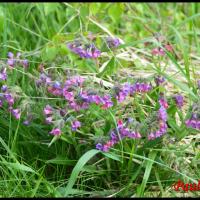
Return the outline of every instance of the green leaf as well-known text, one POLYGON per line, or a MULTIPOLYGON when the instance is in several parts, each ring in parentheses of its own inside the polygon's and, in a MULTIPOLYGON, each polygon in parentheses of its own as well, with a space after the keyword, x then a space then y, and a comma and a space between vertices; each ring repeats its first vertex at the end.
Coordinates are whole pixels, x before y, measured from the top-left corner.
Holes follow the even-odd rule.
POLYGON ((119 155, 118 155, 111 153, 106 152, 102 152, 103 155, 111 159, 118 161, 122 163, 122 161, 119 155))
POLYGON ((67 165, 74 166, 76 162, 76 160, 69 160, 66 156, 62 156, 60 155, 55 158, 50 160, 45 161, 47 162, 46 163, 61 165, 67 165))
POLYGON ((90 6, 90 11, 92 15, 94 15, 99 11, 100 7, 100 3, 96 3, 92 4, 92 3, 88 6, 90 6))
POLYGON ((101 152, 95 149, 91 149, 93 150, 90 150, 83 155, 78 161, 72 172, 67 185, 66 188, 66 190, 64 196, 65 198, 68 195, 73 188, 74 185, 77 179, 79 174, 83 168, 86 163, 93 157, 98 153, 101 152))
POLYGON ((101 67, 99 71, 101 72, 97 75, 100 77, 102 77, 106 75, 112 75, 115 71, 116 70, 115 67, 116 66, 115 63, 116 65, 115 58, 116 57, 112 57, 108 63, 106 65, 101 67))
POLYGON ((54 47, 49 47, 45 48, 45 49, 42 53, 42 57, 44 61, 51 61, 55 59, 59 51, 59 49, 53 46, 54 47))
POLYGON ((5 164, 6 166, 11 168, 14 169, 21 171, 31 172, 36 174, 36 172, 31 168, 23 164, 17 163, 3 162, 1 162, 1 164, 5 164))
POLYGON ((86 4, 86 5, 81 6, 80 11, 80 15, 85 21, 86 19, 86 18, 89 14, 89 5, 86 4))
POLYGON ((156 156, 157 152, 155 151, 151 151, 149 154, 148 158, 152 160, 148 160, 147 162, 145 172, 143 178, 142 184, 138 187, 137 194, 137 196, 141 197, 143 196, 146 185, 149 178, 153 163, 154 160, 156 156))
POLYGON ((4 13, 1 7, 0 10, 0 31, 3 31, 4 25, 4 19, 5 21, 4 13))
POLYGON ((58 3, 46 3, 42 4, 44 5, 44 12, 46 16, 53 12, 55 12, 59 5, 58 3))
POLYGON ((108 10, 108 13, 112 20, 116 23, 120 22, 122 14, 123 14, 124 6, 123 4, 111 4, 108 10))

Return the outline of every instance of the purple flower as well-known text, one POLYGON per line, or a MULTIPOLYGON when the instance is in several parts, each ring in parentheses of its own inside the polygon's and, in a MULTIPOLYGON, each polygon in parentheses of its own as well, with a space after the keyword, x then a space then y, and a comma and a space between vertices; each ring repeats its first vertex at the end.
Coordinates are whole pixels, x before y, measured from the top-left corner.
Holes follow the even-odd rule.
POLYGON ((81 93, 80 91, 79 97, 82 101, 86 102, 90 102, 90 97, 89 97, 87 92, 83 91, 81 93))
POLYGON ((3 68, 0 73, 0 79, 2 80, 6 80, 7 78, 6 68, 3 68))
POLYGON ((81 127, 81 125, 80 121, 76 120, 72 122, 72 126, 71 127, 72 131, 76 131, 77 129, 81 127))
POLYGON ((200 80, 198 80, 197 83, 198 89, 200 89, 200 80))
POLYGON ((73 52, 77 54, 82 58, 95 58, 99 57, 101 53, 100 50, 97 49, 93 44, 82 46, 81 46, 79 42, 73 42, 75 43, 71 43, 66 46, 73 52))
POLYGON ((51 83, 48 85, 50 85, 47 90, 49 90, 47 91, 54 95, 57 96, 61 96, 63 94, 63 90, 61 86, 61 83, 57 81, 55 83, 51 83))
POLYGON ((109 47, 110 48, 115 48, 119 46, 121 44, 119 39, 117 38, 108 37, 106 40, 109 47))
POLYGON ((158 86, 165 82, 165 78, 161 76, 157 76, 156 78, 155 76, 155 82, 157 86, 158 86))
POLYGON ((50 133, 49 131, 50 134, 55 135, 60 135, 61 134, 61 130, 58 128, 54 128, 50 133))
POLYGON ((22 62, 21 62, 24 68, 27 68, 29 64, 28 60, 24 59, 26 60, 22 60, 22 62))
POLYGON ((141 134, 138 132, 130 132, 127 136, 130 138, 137 138, 135 139, 140 138, 141 138, 141 134))
POLYGON ((25 120, 24 122, 23 120, 23 124, 27 126, 31 123, 30 122, 29 120, 25 120))
POLYGON ((102 151, 103 149, 103 145, 101 143, 97 143, 99 144, 96 144, 96 149, 102 151))
POLYGON ((105 95, 104 97, 103 95, 102 102, 103 104, 102 109, 106 109, 113 106, 113 102, 111 101, 111 97, 109 95, 105 95))
POLYGON ((148 140, 152 140, 156 138, 153 132, 151 132, 148 136, 148 140))
POLYGON ((4 106, 3 105, 3 101, 1 99, 0 101, 0 107, 4 106))
POLYGON ((113 132, 115 131, 111 131, 110 136, 112 141, 117 142, 118 140, 118 136, 113 132))
POLYGON ((21 114, 20 109, 12 109, 12 113, 15 118, 18 119, 20 118, 21 114))
POLYGON ((177 95, 175 96, 174 96, 176 104, 180 109, 183 105, 184 104, 183 97, 182 95, 177 95))
POLYGON ((65 88, 63 91, 63 96, 64 96, 66 100, 71 101, 73 101, 74 100, 74 96, 73 92, 68 92, 65 88))
POLYGON ((167 114, 166 110, 162 105, 159 110, 159 120, 163 121, 167 121, 167 114))
POLYGON ((196 119, 191 119, 193 118, 190 119, 185 121, 186 126, 189 127, 193 128, 194 129, 200 130, 200 121, 196 119))
POLYGON ((14 103, 14 99, 12 95, 10 94, 12 93, 5 93, 4 96, 5 99, 10 106, 12 106, 14 103))
POLYGON ((51 124, 52 123, 53 117, 51 115, 49 118, 48 116, 45 120, 45 121, 47 124, 51 124))
POLYGON ((82 86, 83 82, 84 82, 84 78, 83 78, 80 76, 75 76, 70 79, 71 84, 72 84, 76 86, 82 86))
POLYGON ((101 103, 102 102, 102 98, 98 95, 91 95, 90 94, 89 99, 91 103, 93 102, 97 104, 97 105, 101 103))
POLYGON ((53 114, 53 109, 50 105, 46 105, 46 106, 43 111, 45 115, 49 115, 53 114))
POLYGON ((8 58, 7 63, 10 67, 14 67, 15 61, 14 59, 9 59, 8 58))
POLYGON ((49 78, 46 74, 42 73, 40 75, 40 79, 38 79, 42 81, 41 82, 48 85, 49 84, 52 82, 50 76, 49 78))
POLYGON ((6 92, 7 90, 7 85, 3 85, 1 88, 2 92, 6 92))
POLYGON ((142 93, 149 92, 152 88, 153 87, 149 84, 145 83, 141 83, 137 82, 138 83, 133 84, 130 89, 130 93, 133 94, 134 92, 138 92, 142 93))
POLYGON ((13 57, 14 59, 14 54, 12 52, 8 52, 8 57, 12 59, 13 57))

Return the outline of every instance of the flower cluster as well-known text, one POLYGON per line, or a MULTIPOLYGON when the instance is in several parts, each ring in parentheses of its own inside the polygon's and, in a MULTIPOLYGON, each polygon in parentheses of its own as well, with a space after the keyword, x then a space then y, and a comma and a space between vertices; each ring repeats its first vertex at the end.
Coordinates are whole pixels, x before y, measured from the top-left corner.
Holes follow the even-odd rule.
POLYGON ((3 102, 6 102, 8 106, 8 111, 12 113, 11 114, 17 119, 20 119, 21 115, 21 110, 18 108, 13 108, 15 101, 14 96, 8 89, 7 85, 2 85, 1 90, 2 93, 0 99, 0 107, 4 106, 3 105, 3 102))
POLYGON ((109 140, 105 143, 104 144, 100 143, 96 144, 96 149, 106 152, 117 143, 121 140, 119 139, 128 138, 132 138, 136 139, 141 138, 141 134, 138 132, 131 131, 127 126, 127 123, 123 124, 123 122, 122 120, 118 120, 117 126, 118 127, 112 130, 111 129, 110 136, 110 140, 109 140), (119 133, 119 137, 118 135, 119 133))
POLYGON ((156 132, 152 132, 148 135, 148 139, 151 140, 152 140, 161 136, 166 133, 167 129, 167 113, 166 109, 168 108, 168 104, 166 100, 162 97, 161 97, 159 101, 160 107, 158 113, 158 118, 159 130, 155 131, 156 132))
POLYGON ((200 107, 198 102, 197 104, 193 104, 192 113, 192 114, 191 118, 185 121, 185 123, 187 127, 195 129, 200 130, 200 113, 199 115, 200 111, 200 107))
MULTIPOLYGON (((165 54, 165 52, 162 48, 158 47, 156 49, 155 47, 152 51, 152 55, 164 56, 165 54)), ((168 44, 166 44, 165 46, 164 44, 164 48, 169 52, 172 52, 173 50, 173 49, 172 45, 168 44)))
POLYGON ((108 37, 106 39, 107 44, 109 47, 110 48, 114 48, 118 47, 121 43, 119 39, 118 38, 108 37))
POLYGON ((181 108, 183 106, 184 102, 183 96, 179 94, 174 96, 175 102, 178 108, 181 108))
POLYGON ((8 54, 8 58, 7 62, 8 66, 10 66, 12 69, 15 65, 16 64, 20 64, 25 68, 27 68, 29 63, 28 64, 28 60, 26 59, 22 60, 24 59, 20 59, 21 55, 22 54, 18 52, 16 55, 16 58, 12 52, 9 52, 8 54))
POLYGON ((53 119, 53 109, 50 105, 46 105, 46 106, 43 111, 44 114, 46 118, 45 119, 45 120, 47 124, 51 124, 53 119))
POLYGON ((121 102, 125 100, 128 95, 132 96, 133 94, 138 93, 144 93, 149 92, 152 88, 153 87, 149 84, 142 82, 137 82, 133 84, 127 83, 126 83, 121 86, 116 86, 112 89, 114 89, 115 96, 119 103, 120 102, 121 102))
POLYGON ((0 80, 5 80, 3 81, 7 80, 7 75, 6 71, 7 69, 6 68, 2 68, 0 71, 0 80))
POLYGON ((165 82, 165 78, 161 76, 156 76, 155 78, 155 82, 157 86, 158 86, 164 83, 165 82))
POLYGON ((78 41, 74 41, 76 42, 70 43, 66 46, 73 52, 77 54, 82 58, 98 58, 101 54, 100 50, 96 48, 94 44, 82 44, 82 43, 78 41))

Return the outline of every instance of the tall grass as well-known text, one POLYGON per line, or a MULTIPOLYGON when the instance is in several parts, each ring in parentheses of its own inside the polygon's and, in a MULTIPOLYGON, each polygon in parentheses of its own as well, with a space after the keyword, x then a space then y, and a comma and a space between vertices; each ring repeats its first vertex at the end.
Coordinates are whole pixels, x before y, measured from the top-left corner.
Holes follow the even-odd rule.
POLYGON ((0 27, 1 63, 5 62, 9 51, 22 53, 31 63, 28 71, 19 68, 13 69, 12 76, 7 83, 13 91, 18 91, 22 99, 21 105, 28 105, 36 114, 36 120, 28 127, 22 125, 21 121, 15 120, 4 108, 0 108, 0 197, 87 197, 158 197, 199 196, 198 192, 178 193, 173 190, 171 186, 179 179, 189 182, 194 183, 200 180, 199 165, 199 132, 185 128, 184 123, 185 118, 190 115, 189 106, 199 98, 195 84, 200 77, 199 58, 200 48, 198 40, 200 31, 199 10, 199 3, 193 3, 187 4, 181 3, 62 3, 0 3, 0 27), (47 103, 55 106, 64 105, 64 100, 57 98, 49 98, 42 89, 38 90, 33 82, 39 75, 39 63, 44 63, 45 71, 54 71, 57 79, 64 77, 66 70, 79 73, 91 79, 91 86, 95 87, 92 81, 102 80, 102 84, 108 88, 113 85, 115 81, 126 79, 126 73, 129 79, 147 77, 152 81, 152 73, 160 74, 166 78, 171 88, 166 90, 167 95, 170 91, 183 94, 186 98, 186 106, 182 112, 175 111, 171 106, 168 124, 171 128, 165 137, 150 142, 145 141, 143 146, 139 141, 126 140, 106 153, 95 150, 95 142, 97 138, 107 133, 112 126, 116 126, 116 115, 126 114, 133 111, 135 106, 140 115, 136 116, 143 122, 148 112, 151 112, 157 101, 153 95, 147 95, 145 100, 137 99, 127 107, 123 106, 122 110, 113 109, 104 112, 94 106, 89 114, 82 112, 80 117, 88 119, 88 128, 75 134, 69 135, 62 135, 59 139, 48 134, 51 128, 43 123, 42 110, 47 103), (100 63, 86 60, 79 60, 67 50, 65 42, 74 40, 79 37, 86 38, 89 32, 93 33, 97 39, 97 43, 101 45, 100 39, 107 35, 119 37, 124 43, 115 51, 108 49, 100 63), (174 47, 176 53, 172 54, 166 52, 167 60, 152 59, 150 50, 144 46, 144 41, 152 41, 156 33, 163 34, 174 47), (105 127, 99 126, 102 120, 106 120, 105 127), (94 128, 94 132, 90 132, 90 126, 94 128), (98 119, 96 125, 93 119, 98 119), (164 63, 165 67, 160 66, 164 63), (180 125, 175 122, 179 121, 180 125))

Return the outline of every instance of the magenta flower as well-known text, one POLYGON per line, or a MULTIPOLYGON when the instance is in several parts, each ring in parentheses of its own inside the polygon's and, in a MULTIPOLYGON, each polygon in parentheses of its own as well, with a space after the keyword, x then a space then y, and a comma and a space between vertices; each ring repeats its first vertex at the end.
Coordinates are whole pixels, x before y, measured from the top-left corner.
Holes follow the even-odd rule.
POLYGON ((159 110, 159 120, 163 121, 167 121, 167 114, 166 110, 162 105, 159 110))
POLYGON ((53 109, 50 105, 46 105, 46 106, 43 111, 45 115, 49 115, 53 114, 53 109))
POLYGON ((108 95, 106 95, 102 97, 102 102, 103 106, 102 104, 102 109, 106 109, 113 106, 113 102, 111 101, 111 97, 108 95))
POLYGON ((0 73, 0 79, 2 80, 6 80, 7 78, 6 68, 3 68, 0 73))
POLYGON ((159 100, 160 107, 161 106, 163 106, 166 110, 168 108, 168 104, 166 100, 166 98, 165 100, 162 96, 159 100))
POLYGON ((98 95, 91 95, 89 96, 90 102, 93 102, 97 104, 98 105, 102 102, 102 98, 98 95))
POLYGON ((174 51, 173 50, 173 49, 172 45, 168 44, 166 44, 165 47, 166 50, 170 52, 174 51))
POLYGON ((156 138, 156 137, 152 131, 148 136, 148 140, 152 140, 156 138))
POLYGON ((55 135, 60 135, 61 134, 61 130, 58 128, 54 128, 50 133, 49 131, 50 134, 55 135))
POLYGON ((81 122, 77 120, 76 120, 72 122, 72 126, 71 127, 72 131, 76 131, 77 129, 81 127, 81 122))
POLYGON ((51 115, 49 118, 48 116, 45 120, 45 121, 47 124, 51 124, 52 123, 53 117, 51 115))
POLYGON ((68 92, 65 88, 63 91, 63 95, 65 98, 67 100, 72 102, 74 100, 74 96, 73 92, 68 92))
POLYGON ((15 118, 18 119, 20 118, 21 114, 20 109, 12 109, 12 113, 15 118))
POLYGON ((12 93, 5 93, 4 96, 5 99, 10 106, 12 106, 14 103, 14 99, 12 95, 10 94, 12 93))
POLYGON ((3 105, 3 101, 1 99, 0 101, 0 107, 4 106, 3 105))

